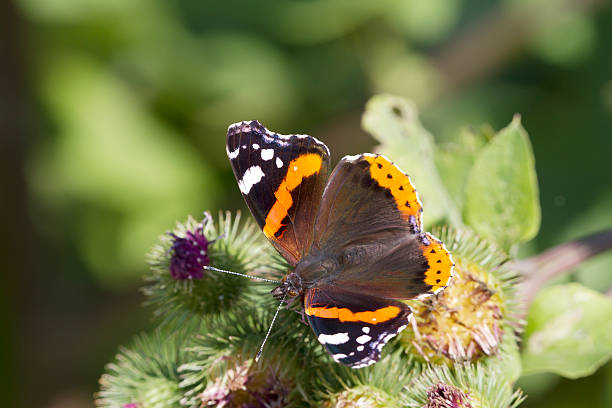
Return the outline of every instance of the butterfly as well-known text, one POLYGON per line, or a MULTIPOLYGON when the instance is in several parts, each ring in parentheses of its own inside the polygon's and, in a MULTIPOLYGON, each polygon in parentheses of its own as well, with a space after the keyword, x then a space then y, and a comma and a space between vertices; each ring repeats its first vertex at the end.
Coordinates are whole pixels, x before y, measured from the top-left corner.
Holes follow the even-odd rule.
POLYGON ((447 286, 452 278, 454 265, 451 255, 442 242, 422 230, 421 216, 422 205, 409 177, 383 155, 367 153, 343 157, 330 174, 330 154, 327 145, 308 135, 283 135, 272 132, 256 121, 234 123, 228 128, 226 150, 240 190, 253 216, 270 242, 293 268, 271 293, 278 298, 290 297, 302 302, 303 312, 318 341, 324 345, 335 361, 354 368, 365 367, 379 360, 383 346, 409 324, 412 311, 402 300, 435 294, 447 286))

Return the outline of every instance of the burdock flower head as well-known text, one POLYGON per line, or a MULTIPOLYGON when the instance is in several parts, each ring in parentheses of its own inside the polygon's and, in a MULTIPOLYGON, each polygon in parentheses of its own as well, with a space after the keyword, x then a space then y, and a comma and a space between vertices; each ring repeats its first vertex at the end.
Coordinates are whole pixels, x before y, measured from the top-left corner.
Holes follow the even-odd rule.
POLYGON ((268 287, 259 288, 255 285, 251 285, 248 280, 206 270, 206 266, 241 273, 258 274, 255 270, 270 263, 268 246, 255 223, 250 220, 241 223, 240 213, 233 216, 230 212, 220 213, 218 219, 214 220, 207 213, 202 221, 196 221, 192 216, 182 223, 178 223, 173 231, 163 234, 148 255, 150 270, 144 279, 149 283, 142 289, 148 300, 148 304, 155 307, 155 315, 163 318, 163 324, 183 324, 187 320, 199 325, 204 314, 221 314, 227 312, 239 302, 247 301, 249 293, 256 291, 269 291, 268 287))
POLYGON ((487 242, 478 238, 468 231, 443 230, 440 235, 453 255, 455 262, 455 275, 450 285, 441 293, 421 301, 417 300, 410 302, 415 318, 412 330, 406 330, 400 338, 410 353, 428 362, 451 364, 458 362, 474 361, 482 357, 498 354, 505 336, 512 336, 512 331, 519 329, 519 325, 513 313, 516 309, 516 297, 512 288, 516 275, 504 268, 503 264, 507 256, 487 242))
POLYGON ((114 361, 106 366, 106 372, 100 379, 100 390, 95 396, 95 406, 102 408, 128 408, 171 407, 178 406, 182 393, 179 386, 180 381, 176 367, 184 362, 184 355, 183 344, 186 333, 163 331, 157 331, 151 334, 138 335, 130 347, 121 348, 114 361))
POLYGON ((201 279, 204 275, 203 267, 208 265, 210 261, 208 254, 208 248, 211 243, 204 234, 204 223, 208 221, 208 218, 200 222, 194 230, 186 230, 183 238, 171 232, 167 233, 174 239, 170 250, 172 255, 170 261, 169 270, 171 275, 175 280, 196 279, 201 279))
POLYGON ((241 362, 232 357, 226 357, 223 365, 229 366, 222 375, 211 381, 199 397, 202 406, 254 408, 265 408, 285 407, 289 402, 288 398, 290 387, 279 377, 279 373, 270 367, 264 368, 258 367, 251 359, 241 362))
POLYGON ((396 405, 396 401, 385 393, 372 387, 366 386, 345 390, 334 396, 332 400, 326 401, 323 405, 324 408, 382 408, 396 405))
POLYGON ((304 396, 312 406, 319 406, 325 408, 378 408, 403 406, 400 401, 404 388, 419 371, 413 369, 412 357, 403 355, 400 349, 394 352, 387 354, 376 364, 357 370, 338 365, 322 365, 311 375, 315 391, 304 396))
POLYGON ((412 408, 514 408, 518 406, 524 397, 520 390, 514 391, 511 384, 507 380, 500 368, 486 368, 478 362, 477 364, 458 364, 451 368, 444 366, 431 366, 417 376, 405 387, 400 405, 412 408))

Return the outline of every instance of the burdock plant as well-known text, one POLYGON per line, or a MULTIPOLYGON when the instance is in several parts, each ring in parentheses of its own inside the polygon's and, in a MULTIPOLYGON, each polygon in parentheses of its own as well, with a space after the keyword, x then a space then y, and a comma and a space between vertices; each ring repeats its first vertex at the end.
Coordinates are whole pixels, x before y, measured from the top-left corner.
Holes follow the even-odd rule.
POLYGON ((523 373, 554 372, 571 378, 588 375, 612 357, 611 299, 577 284, 543 287, 547 281, 610 246, 612 233, 605 232, 522 261, 515 258, 521 244, 536 236, 540 220, 537 178, 529 139, 517 116, 500 132, 466 130, 449 143, 440 144, 424 129, 412 104, 400 98, 384 95, 373 98, 366 107, 362 126, 380 143, 376 151, 385 154, 410 175, 426 208, 424 225, 443 241, 455 261, 455 276, 447 288, 433 296, 407 301, 413 312, 410 326, 384 348, 380 362, 357 370, 335 363, 302 320, 300 306, 280 311, 269 290, 291 269, 273 250, 251 218, 222 212, 218 217, 189 218, 161 236, 149 255, 149 270, 143 290, 158 327, 153 333, 141 334, 106 367, 96 398, 96 406, 130 408, 187 407, 393 407, 516 407, 524 396, 513 385, 523 373), (253 280, 221 273, 219 269, 250 276, 253 280), (263 357, 256 359, 263 341, 269 335, 263 357))

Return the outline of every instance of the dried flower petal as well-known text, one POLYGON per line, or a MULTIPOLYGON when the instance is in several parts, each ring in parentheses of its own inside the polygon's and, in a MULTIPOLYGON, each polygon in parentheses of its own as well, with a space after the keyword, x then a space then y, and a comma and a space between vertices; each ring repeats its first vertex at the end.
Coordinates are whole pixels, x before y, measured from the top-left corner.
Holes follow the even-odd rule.
POLYGON ((428 401, 424 408, 471 408, 472 406, 469 401, 469 396, 456 387, 442 383, 435 384, 427 392, 427 397, 428 401))
POLYGON ((266 408, 285 407, 288 403, 289 386, 282 381, 274 370, 266 369, 258 370, 257 366, 252 366, 252 360, 248 360, 227 370, 223 376, 219 377, 213 382, 200 394, 201 406, 253 408, 266 408))
POLYGON ((442 293, 438 296, 429 298, 419 305, 413 306, 416 322, 416 329, 410 342, 425 360, 440 362, 438 357, 443 356, 454 362, 473 361, 484 355, 492 355, 496 354, 501 343, 503 333, 500 308, 501 300, 496 292, 490 289, 484 281, 479 280, 474 268, 467 268, 458 262, 455 268, 455 276, 451 285, 442 293))

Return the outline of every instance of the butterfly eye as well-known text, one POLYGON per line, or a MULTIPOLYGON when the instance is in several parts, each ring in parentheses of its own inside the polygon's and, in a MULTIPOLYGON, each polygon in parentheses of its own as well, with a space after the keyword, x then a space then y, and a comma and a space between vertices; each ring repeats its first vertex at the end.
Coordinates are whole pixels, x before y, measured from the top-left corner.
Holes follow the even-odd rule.
POLYGON ((291 297, 295 297, 299 294, 294 290, 289 290, 288 293, 289 296, 291 297))

